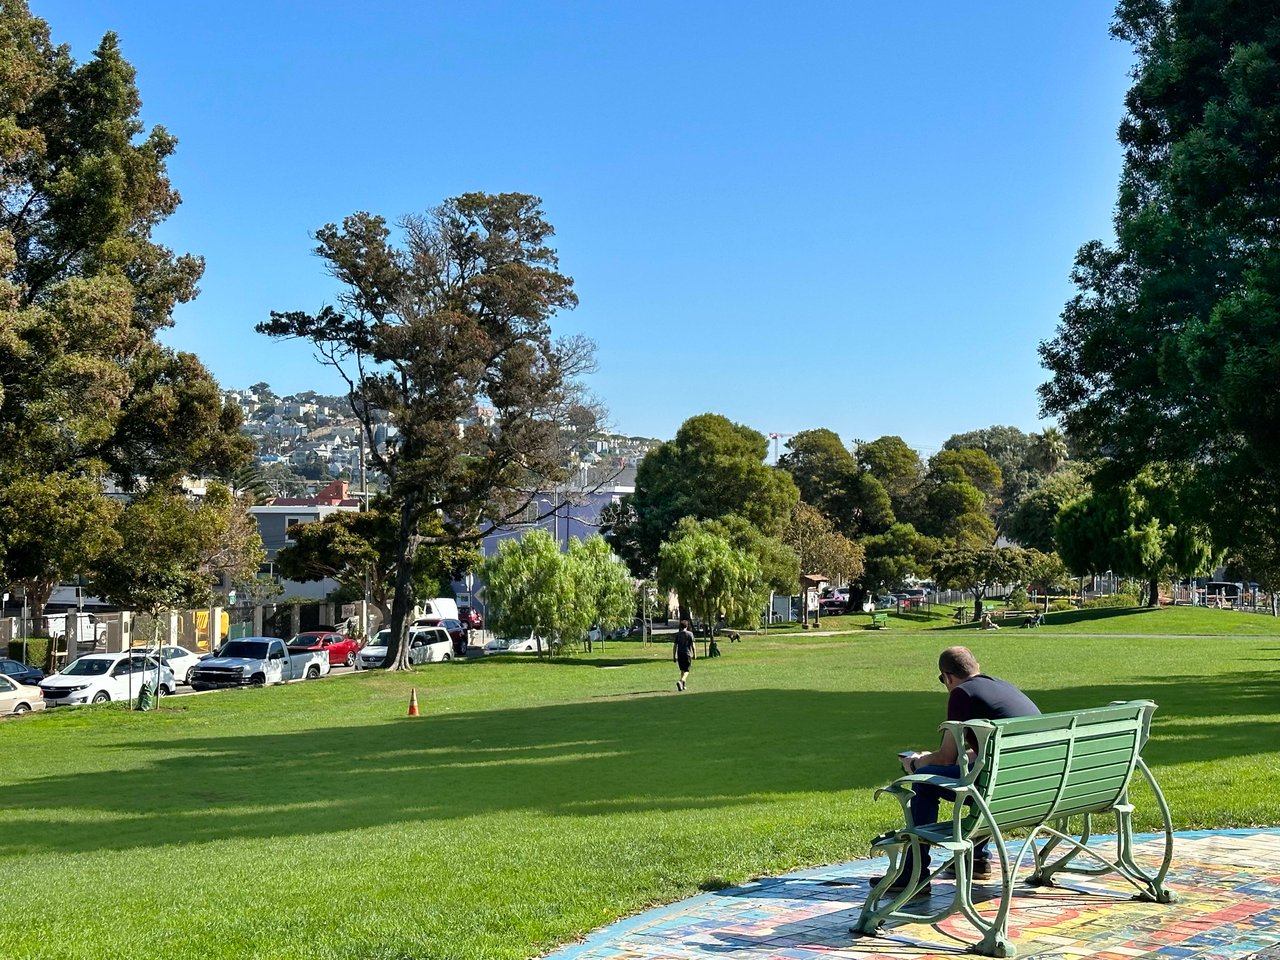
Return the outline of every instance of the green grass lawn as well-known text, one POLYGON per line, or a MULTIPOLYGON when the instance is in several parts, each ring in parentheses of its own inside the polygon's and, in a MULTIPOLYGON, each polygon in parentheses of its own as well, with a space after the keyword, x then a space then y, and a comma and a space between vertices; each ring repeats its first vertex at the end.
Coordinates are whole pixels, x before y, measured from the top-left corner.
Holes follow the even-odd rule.
MULTIPOLYGON (((872 790, 895 776, 898 749, 933 746, 945 699, 935 675, 938 648, 963 638, 990 672, 1021 683, 1046 711, 1146 696, 1161 704, 1148 754, 1181 828, 1280 823, 1280 707, 1274 689, 1280 645, 1275 639, 1058 636, 1052 630, 931 633, 891 629, 823 637, 796 633, 721 645, 724 657, 695 662, 689 692, 676 695, 669 645, 609 642, 606 651, 554 663, 507 657, 425 667, 410 675, 374 674, 171 701, 160 712, 134 715, 112 707, 57 710, 0 724, 0 904, 0 956, 7 958, 362 958, 530 957, 622 915, 746 878, 865 855, 871 836, 895 823, 896 804, 872 801, 872 790), (424 716, 404 717, 415 684, 424 716)), ((1138 828, 1154 827, 1153 811, 1139 799, 1138 828)))

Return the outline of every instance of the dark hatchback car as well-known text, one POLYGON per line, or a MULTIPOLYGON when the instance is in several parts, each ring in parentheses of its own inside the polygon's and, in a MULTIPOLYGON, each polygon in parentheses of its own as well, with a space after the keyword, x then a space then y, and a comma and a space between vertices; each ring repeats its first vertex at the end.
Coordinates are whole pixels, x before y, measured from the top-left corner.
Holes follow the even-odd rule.
POLYGON ((13 659, 0 659, 0 672, 21 684, 36 685, 44 678, 45 674, 40 668, 34 667, 13 659))

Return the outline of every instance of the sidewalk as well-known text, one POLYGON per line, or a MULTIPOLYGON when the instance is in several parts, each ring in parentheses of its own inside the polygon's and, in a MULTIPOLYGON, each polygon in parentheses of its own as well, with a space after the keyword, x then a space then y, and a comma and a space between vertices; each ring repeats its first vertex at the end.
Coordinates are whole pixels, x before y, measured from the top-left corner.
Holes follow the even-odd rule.
MULTIPOLYGON (((1280 827, 1177 833, 1169 886, 1180 898, 1174 905, 1159 905, 1128 899, 1133 888, 1104 879, 1069 878, 1071 889, 1018 887, 1008 927, 1019 957, 1182 960, 1231 960, 1280 956, 1280 827)), ((857 918, 868 889, 866 877, 883 871, 884 859, 867 859, 758 881, 655 909, 594 932, 584 941, 548 955, 548 960, 829 960, 954 957, 964 955, 968 923, 953 917, 939 926, 911 925, 889 929, 876 938, 857 938, 847 931, 857 918)), ((1163 846, 1163 839, 1143 834, 1136 848, 1139 862, 1163 846)), ((1098 837, 1091 845, 1114 845, 1114 837, 1098 837)))

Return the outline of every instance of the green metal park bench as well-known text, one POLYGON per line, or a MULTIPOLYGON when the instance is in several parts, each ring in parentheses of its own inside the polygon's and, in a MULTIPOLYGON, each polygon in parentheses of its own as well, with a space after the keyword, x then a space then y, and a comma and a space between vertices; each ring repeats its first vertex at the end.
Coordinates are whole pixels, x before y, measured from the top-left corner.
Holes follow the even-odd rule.
POLYGON ((873 613, 868 627, 872 629, 880 629, 888 626, 889 619, 887 613, 873 613))
POLYGON ((1139 899, 1167 904, 1175 899, 1164 883, 1172 859, 1173 839, 1169 807, 1141 755, 1156 705, 1150 701, 1129 701, 1091 709, 1001 720, 948 721, 941 726, 958 746, 962 773, 958 779, 920 774, 902 777, 875 793, 893 795, 902 804, 905 826, 874 841, 872 851, 888 853, 890 863, 884 879, 872 889, 853 931, 870 936, 887 923, 938 923, 956 913, 962 914, 982 935, 972 952, 993 957, 1015 956, 1006 930, 1017 866, 1030 850, 1034 861, 1028 884, 1049 887, 1061 873, 1094 876, 1116 873, 1135 887, 1139 899), (1141 867, 1134 859, 1129 785, 1136 771, 1146 780, 1164 822, 1164 858, 1154 870, 1141 867), (990 839, 999 863, 1000 900, 994 915, 982 916, 973 903, 972 861, 975 844, 990 839), (913 824, 909 806, 914 786, 927 782, 953 792, 957 798, 950 817, 932 824, 913 824), (955 893, 940 909, 932 909, 935 898, 915 901, 920 913, 905 907, 949 861, 955 865, 955 893), (1093 815, 1114 814, 1117 851, 1113 860, 1088 846, 1093 815), (932 845, 937 866, 928 876, 920 869, 919 845, 932 845), (1004 843, 1009 831, 1026 835, 1016 856, 1011 857, 1004 843), (911 872, 901 890, 889 889, 904 873, 907 849, 914 849, 911 872), (971 764, 967 758, 966 742, 975 750, 971 764), (1070 830, 1069 817, 1077 817, 1078 830, 1070 830), (1074 862, 1083 855, 1089 863, 1074 862))

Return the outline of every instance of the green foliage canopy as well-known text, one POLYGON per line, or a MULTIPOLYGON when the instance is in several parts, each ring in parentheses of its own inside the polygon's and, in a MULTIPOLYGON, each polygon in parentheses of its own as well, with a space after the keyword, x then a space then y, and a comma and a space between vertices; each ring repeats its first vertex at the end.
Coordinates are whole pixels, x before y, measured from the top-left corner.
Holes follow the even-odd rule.
POLYGON ((674 534, 677 523, 687 516, 701 521, 737 514, 766 537, 779 536, 800 494, 788 473, 765 464, 767 440, 761 433, 710 412, 690 418, 680 427, 674 439, 650 451, 637 468, 636 490, 602 515, 604 531, 615 551, 625 559, 635 576, 644 577, 657 568, 661 544, 674 534))
MULTIPOLYGON (((399 519, 394 505, 383 498, 375 498, 365 512, 339 511, 313 522, 296 525, 289 529, 292 544, 279 551, 276 558, 276 572, 287 579, 305 582, 331 578, 346 588, 363 590, 366 574, 369 579, 369 599, 380 612, 383 622, 389 621, 399 552, 399 519)), ((431 544, 414 551, 412 581, 415 599, 437 595, 440 583, 457 578, 482 562, 479 552, 471 545, 431 544)), ((437 516, 431 514, 420 522, 430 531, 438 531, 441 523, 437 516)))
POLYGON ((1071 276, 1077 292, 1065 306, 1055 335, 1039 347, 1051 379, 1039 389, 1044 410, 1059 417, 1071 438, 1110 463, 1109 476, 1129 480, 1151 463, 1190 465, 1196 513, 1212 522, 1220 542, 1238 547, 1257 530, 1252 515, 1275 512, 1280 501, 1280 377, 1280 248, 1274 238, 1280 215, 1280 156, 1274 133, 1280 125, 1280 19, 1274 5, 1186 0, 1123 0, 1118 7, 1112 33, 1134 45, 1137 60, 1119 134, 1125 158, 1116 205, 1114 245, 1092 240, 1079 248, 1071 276))
POLYGON ((316 253, 342 285, 337 307, 326 306, 316 313, 275 311, 257 330, 272 337, 306 339, 346 382, 353 413, 361 422, 373 465, 386 476, 398 516, 389 658, 396 669, 409 669, 405 639, 413 597, 414 555, 421 545, 475 542, 488 530, 521 516, 543 490, 563 480, 566 427, 581 427, 588 405, 579 377, 593 368, 594 344, 582 337, 554 338, 549 323, 557 312, 577 305, 572 279, 560 272, 558 257, 548 243, 554 232, 536 196, 468 193, 446 201, 426 215, 405 217, 399 224, 404 245, 396 245, 384 218, 361 212, 316 231, 316 253), (397 433, 385 448, 375 442, 379 411, 384 411, 397 433), (494 410, 493 422, 457 429, 479 403, 494 410), (421 521, 433 513, 445 518, 438 532, 428 532, 421 521))
POLYGON ((565 651, 578 642, 595 623, 607 629, 631 622, 635 603, 632 581, 624 565, 614 560, 605 542, 597 535, 583 542, 572 541, 567 552, 561 552, 555 539, 545 530, 533 530, 518 539, 500 540, 497 552, 487 559, 482 568, 489 605, 491 629, 511 635, 527 634, 537 638, 541 656, 543 641, 555 641, 548 649, 565 651))

